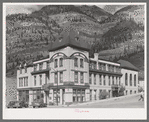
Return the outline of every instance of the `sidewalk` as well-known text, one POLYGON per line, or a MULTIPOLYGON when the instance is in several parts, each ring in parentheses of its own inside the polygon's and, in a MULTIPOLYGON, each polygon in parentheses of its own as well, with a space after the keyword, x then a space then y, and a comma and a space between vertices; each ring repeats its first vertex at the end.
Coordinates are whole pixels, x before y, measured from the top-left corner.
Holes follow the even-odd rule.
POLYGON ((108 101, 112 101, 116 100, 123 99, 134 96, 138 96, 141 94, 139 93, 135 94, 129 95, 117 97, 109 98, 101 100, 88 101, 88 102, 81 103, 77 103, 69 105, 60 105, 56 106, 58 105, 50 106, 46 106, 49 107, 51 108, 52 106, 52 108, 59 107, 68 107, 75 106, 88 105, 96 103, 99 103, 108 101))

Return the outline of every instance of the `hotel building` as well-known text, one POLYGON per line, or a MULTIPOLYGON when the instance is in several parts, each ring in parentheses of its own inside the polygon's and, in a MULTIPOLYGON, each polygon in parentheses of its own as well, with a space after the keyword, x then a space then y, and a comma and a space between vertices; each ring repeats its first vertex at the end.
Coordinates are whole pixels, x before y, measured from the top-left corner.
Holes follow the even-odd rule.
POLYGON ((81 102, 95 100, 99 100, 99 97, 102 91, 105 90, 109 93, 108 97, 115 97, 119 90, 121 85, 125 86, 125 92, 124 90, 125 95, 138 93, 138 69, 130 63, 121 59, 117 62, 113 62, 99 59, 97 53, 94 54, 94 58, 90 58, 89 55, 90 46, 79 38, 79 35, 74 31, 72 30, 67 32, 62 32, 57 39, 49 49, 49 58, 41 60, 35 61, 31 65, 21 66, 17 71, 17 100, 24 100, 30 104, 36 99, 43 99, 44 102, 48 104, 52 102, 60 104, 70 104, 76 102, 81 102))

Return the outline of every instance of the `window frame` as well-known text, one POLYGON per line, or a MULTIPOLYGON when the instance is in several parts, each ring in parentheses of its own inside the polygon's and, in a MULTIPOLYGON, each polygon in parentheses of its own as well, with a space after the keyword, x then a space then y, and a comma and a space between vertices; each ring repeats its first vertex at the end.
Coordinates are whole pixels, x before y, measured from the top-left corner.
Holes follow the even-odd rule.
POLYGON ((80 62, 80 67, 83 68, 84 68, 84 61, 81 57, 80 62))

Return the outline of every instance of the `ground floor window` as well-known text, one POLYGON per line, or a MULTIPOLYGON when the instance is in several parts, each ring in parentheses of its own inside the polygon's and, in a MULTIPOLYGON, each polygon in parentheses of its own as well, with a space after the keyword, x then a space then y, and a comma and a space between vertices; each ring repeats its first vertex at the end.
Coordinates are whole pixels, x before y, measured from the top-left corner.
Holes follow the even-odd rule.
POLYGON ((73 102, 81 102, 85 101, 85 89, 73 89, 73 102))

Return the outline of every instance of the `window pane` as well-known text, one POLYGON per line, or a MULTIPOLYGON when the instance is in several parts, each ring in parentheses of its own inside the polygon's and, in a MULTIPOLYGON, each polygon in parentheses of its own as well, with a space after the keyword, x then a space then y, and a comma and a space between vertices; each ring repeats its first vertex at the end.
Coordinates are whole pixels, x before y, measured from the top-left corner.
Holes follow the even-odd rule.
POLYGON ((92 76, 91 78, 92 75, 90 73, 89 78, 89 83, 92 84, 92 76))
POLYGON ((74 66, 78 67, 78 59, 76 57, 74 60, 74 66))
POLYGON ((58 67, 58 63, 57 65, 58 60, 56 58, 55 61, 55 68, 58 67))
POLYGON ((60 58, 60 67, 64 66, 63 65, 63 58, 60 58))
POLYGON ((64 82, 63 81, 63 72, 60 72, 60 83, 64 82))
POLYGON ((55 83, 58 83, 58 75, 59 74, 55 73, 55 83))
POLYGON ((42 85, 42 75, 40 75, 40 85, 42 85))
POLYGON ((36 87, 36 76, 34 76, 34 84, 36 87))
POLYGON ((80 82, 83 83, 84 81, 84 76, 82 72, 80 74, 81 79, 80 77, 80 82))
POLYGON ((80 59, 80 67, 84 68, 83 67, 83 59, 80 59))
POLYGON ((78 72, 75 72, 75 83, 78 83, 78 72))

